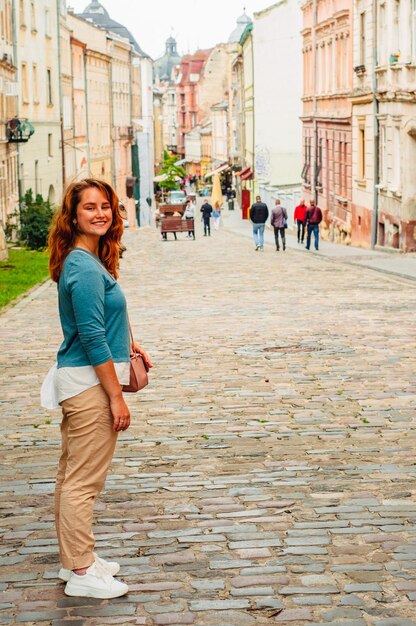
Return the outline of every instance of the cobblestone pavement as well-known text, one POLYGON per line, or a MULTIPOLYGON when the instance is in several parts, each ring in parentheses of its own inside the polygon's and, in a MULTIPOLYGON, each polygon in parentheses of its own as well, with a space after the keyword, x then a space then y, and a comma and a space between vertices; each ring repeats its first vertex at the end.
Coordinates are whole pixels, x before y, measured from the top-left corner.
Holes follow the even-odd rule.
POLYGON ((60 342, 55 286, 49 282, 1 316, 0 341, 1 454, 0 529, 0 624, 26 623, 41 626, 102 626, 109 624, 239 626, 280 623, 286 625, 403 626, 416 623, 415 430, 414 410, 416 405, 414 316, 416 296, 413 282, 311 255, 254 251, 250 241, 223 230, 208 238, 162 242, 154 229, 127 233, 128 250, 122 265, 122 277, 136 334, 156 363, 149 388, 129 399, 134 425, 120 437, 110 475, 96 510, 97 551, 104 557, 117 557, 121 564, 120 576, 131 586, 129 596, 111 601, 68 598, 56 577, 58 567, 52 511, 55 472, 59 451, 59 413, 39 409, 38 389, 60 342))

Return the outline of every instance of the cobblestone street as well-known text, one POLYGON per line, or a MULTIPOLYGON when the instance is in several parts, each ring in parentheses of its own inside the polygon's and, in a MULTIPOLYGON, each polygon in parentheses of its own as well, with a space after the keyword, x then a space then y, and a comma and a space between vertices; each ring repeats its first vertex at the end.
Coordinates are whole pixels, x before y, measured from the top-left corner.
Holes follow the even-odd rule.
POLYGON ((104 557, 115 557, 121 564, 120 578, 130 585, 129 595, 110 601, 66 597, 57 578, 58 562, 53 517, 53 490, 60 443, 60 411, 49 412, 39 407, 39 388, 61 342, 55 286, 49 281, 1 316, 0 341, 1 419, 0 624, 28 623, 38 626, 103 626, 107 624, 237 626, 278 623, 287 625, 402 626, 416 624, 415 427, 416 383, 415 319, 416 301, 415 282, 290 249, 278 255, 270 245, 263 253, 253 251, 253 242, 224 229, 202 238, 199 225, 196 240, 161 241, 155 229, 127 232, 121 279, 136 336, 154 362, 149 388, 128 398, 134 425, 120 436, 108 481, 96 507, 97 552, 104 557))

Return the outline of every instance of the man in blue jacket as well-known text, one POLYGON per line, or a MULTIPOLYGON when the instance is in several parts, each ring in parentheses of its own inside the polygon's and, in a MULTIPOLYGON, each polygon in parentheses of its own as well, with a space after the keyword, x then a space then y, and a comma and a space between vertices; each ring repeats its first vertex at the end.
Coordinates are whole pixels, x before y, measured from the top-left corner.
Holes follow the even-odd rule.
POLYGON ((256 202, 251 206, 250 213, 250 218, 253 224, 253 235, 255 246, 255 250, 264 251, 264 234, 265 224, 269 215, 268 207, 265 203, 261 201, 261 197, 256 195, 256 202))

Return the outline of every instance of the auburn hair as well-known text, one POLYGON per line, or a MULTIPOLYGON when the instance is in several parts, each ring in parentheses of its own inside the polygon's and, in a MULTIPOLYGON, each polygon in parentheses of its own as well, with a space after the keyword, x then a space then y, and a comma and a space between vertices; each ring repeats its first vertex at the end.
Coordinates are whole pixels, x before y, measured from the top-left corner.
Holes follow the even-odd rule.
POLYGON ((48 245, 50 253, 49 266, 50 276, 55 282, 59 281, 65 259, 74 247, 76 239, 79 234, 75 223, 77 207, 81 200, 82 193, 88 188, 95 188, 101 191, 108 199, 112 212, 112 222, 108 231, 99 240, 99 258, 109 272, 116 278, 118 277, 118 265, 122 253, 125 249, 121 242, 123 231, 123 220, 120 210, 118 197, 111 185, 104 181, 92 178, 88 178, 81 181, 71 183, 66 189, 61 206, 55 213, 51 226, 48 239, 48 245))

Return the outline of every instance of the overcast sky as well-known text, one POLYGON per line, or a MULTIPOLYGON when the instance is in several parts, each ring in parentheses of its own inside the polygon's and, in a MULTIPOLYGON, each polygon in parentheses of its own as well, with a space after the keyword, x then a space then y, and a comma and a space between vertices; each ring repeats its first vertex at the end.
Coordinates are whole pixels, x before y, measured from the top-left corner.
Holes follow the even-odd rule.
MULTIPOLYGON (((261 10, 273 4, 275 0, 130 0, 100 0, 113 19, 127 26, 130 30, 143 50, 155 59, 163 55, 166 39, 172 34, 177 40, 179 53, 183 54, 194 51, 198 48, 209 48, 217 43, 227 41, 230 34, 235 27, 237 18, 242 14, 244 6, 248 15, 253 16, 253 12, 261 10)), ((82 12, 88 4, 90 0, 67 0, 67 4, 75 9, 75 12, 82 12)))

